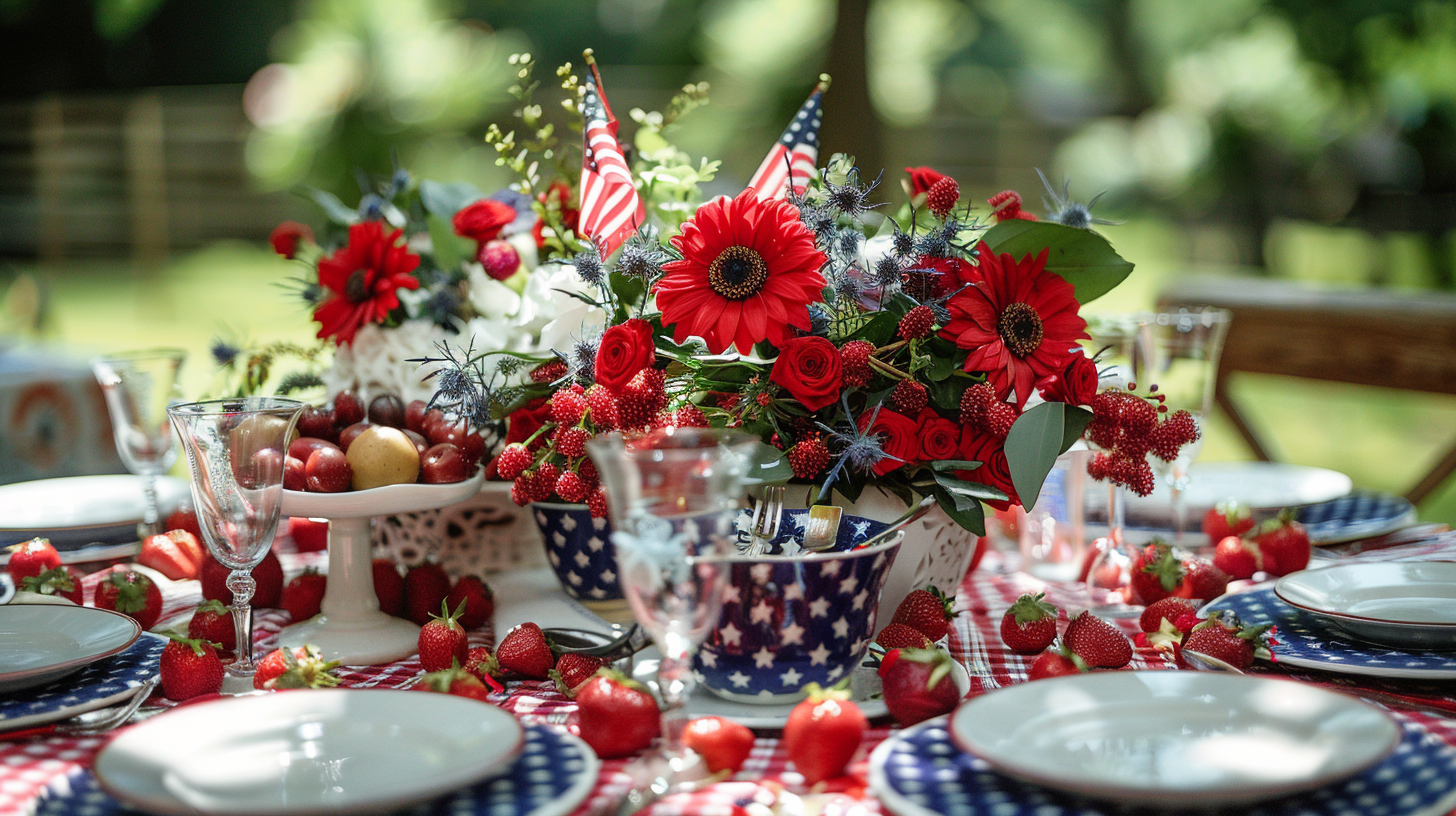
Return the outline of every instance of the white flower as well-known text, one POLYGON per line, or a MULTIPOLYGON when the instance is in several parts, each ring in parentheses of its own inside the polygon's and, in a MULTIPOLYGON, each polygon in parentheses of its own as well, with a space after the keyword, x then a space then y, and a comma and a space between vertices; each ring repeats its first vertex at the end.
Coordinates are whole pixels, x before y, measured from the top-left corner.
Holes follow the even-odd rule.
POLYGON ((407 320, 397 327, 388 329, 376 324, 368 324, 359 328, 352 345, 337 347, 333 364, 323 375, 326 388, 331 396, 343 390, 356 390, 366 405, 373 397, 385 394, 396 394, 407 403, 415 399, 428 399, 434 392, 434 384, 423 381, 431 369, 407 361, 412 358, 439 355, 435 344, 455 338, 429 320, 407 320))
POLYGON ((599 334, 606 326, 606 314, 602 309, 589 305, 565 292, 574 292, 593 297, 601 296, 579 278, 571 264, 550 264, 537 269, 527 282, 517 323, 524 330, 540 333, 536 348, 542 350, 554 349, 566 350, 574 339, 599 334))
POLYGON ((470 303, 477 313, 486 318, 500 319, 516 317, 521 308, 522 300, 520 295, 510 287, 488 276, 479 263, 467 264, 470 303))

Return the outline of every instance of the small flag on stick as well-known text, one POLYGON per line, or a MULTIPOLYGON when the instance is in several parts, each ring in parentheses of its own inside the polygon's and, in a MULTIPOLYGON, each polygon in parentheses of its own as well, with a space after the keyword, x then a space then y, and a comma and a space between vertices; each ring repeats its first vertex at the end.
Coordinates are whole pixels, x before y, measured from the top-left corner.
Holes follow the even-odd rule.
POLYGON ((802 193, 808 182, 816 173, 823 95, 829 86, 830 76, 821 73, 820 81, 759 167, 748 186, 754 188, 759 199, 781 199, 787 195, 791 179, 795 193, 802 193))
POLYGON ((612 114, 601 86, 601 79, 592 53, 589 49, 584 55, 593 77, 584 84, 583 113, 585 119, 583 169, 580 184, 580 232, 593 241, 604 259, 616 250, 646 218, 645 209, 636 190, 622 150, 616 138, 618 123, 612 114))

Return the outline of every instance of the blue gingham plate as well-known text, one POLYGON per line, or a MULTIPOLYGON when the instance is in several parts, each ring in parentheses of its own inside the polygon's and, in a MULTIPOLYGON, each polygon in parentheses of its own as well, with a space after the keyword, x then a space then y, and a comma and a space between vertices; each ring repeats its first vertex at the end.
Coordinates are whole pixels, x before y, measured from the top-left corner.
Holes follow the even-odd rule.
POLYGON ((1277 661, 1291 666, 1339 673, 1394 678, 1444 680, 1456 679, 1456 652, 1397 649, 1379 646, 1354 639, 1309 614, 1287 604, 1276 596, 1272 584, 1244 592, 1226 595, 1211 602, 1204 609, 1230 609, 1246 624, 1272 623, 1278 626, 1272 650, 1277 661))
POLYGON ((1303 506, 1296 510, 1296 520, 1303 525, 1313 545, 1331 545, 1390 533, 1411 525, 1417 521, 1417 512, 1412 503, 1400 496, 1373 490, 1358 490, 1327 502, 1303 506))
POLYGON ((158 675, 160 655, 167 641, 165 637, 144 632, 141 637, 125 651, 87 666, 75 674, 43 687, 28 689, 0 697, 0 732, 21 729, 69 718, 85 712, 115 704, 126 698, 134 689, 158 675))
MULTIPOLYGON (((520 754, 505 772, 449 795, 406 811, 410 816, 495 816, 502 813, 514 816, 565 816, 575 810, 589 795, 597 779, 600 763, 592 750, 577 737, 543 724, 524 727, 525 740, 520 754)), ((88 771, 79 771, 49 789, 38 804, 36 816, 120 816, 139 813, 116 800, 100 789, 94 776, 88 771)))
MULTIPOLYGON (((1076 799, 995 772, 987 762, 957 749, 949 737, 946 718, 939 718, 908 729, 886 740, 872 753, 870 763, 870 789, 884 804, 887 810, 901 816, 973 816, 990 813, 999 816, 1114 816, 1123 806, 1076 799)), ((1447 813, 1456 803, 1456 750, 1418 726, 1402 723, 1401 742, 1384 761, 1357 775, 1304 793, 1236 811, 1244 816, 1342 816, 1349 813, 1424 816, 1447 813)))

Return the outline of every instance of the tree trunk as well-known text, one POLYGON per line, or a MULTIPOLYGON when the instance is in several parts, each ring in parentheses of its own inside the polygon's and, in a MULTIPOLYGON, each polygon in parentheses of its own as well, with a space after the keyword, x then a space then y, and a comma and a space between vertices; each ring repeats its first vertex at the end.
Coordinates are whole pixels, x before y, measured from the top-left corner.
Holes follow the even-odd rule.
POLYGON ((881 124, 874 112, 869 96, 867 62, 867 24, 869 0, 840 0, 835 30, 830 45, 828 72, 834 81, 826 96, 821 134, 821 157, 837 152, 853 154, 864 175, 872 179, 884 165, 881 124))

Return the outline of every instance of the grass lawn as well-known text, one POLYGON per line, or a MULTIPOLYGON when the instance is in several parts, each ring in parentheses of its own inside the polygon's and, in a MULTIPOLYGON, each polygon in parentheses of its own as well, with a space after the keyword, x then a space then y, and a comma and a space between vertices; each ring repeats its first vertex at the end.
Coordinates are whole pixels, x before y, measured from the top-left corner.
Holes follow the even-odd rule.
MULTIPOLYGON (((81 355, 170 344, 190 352, 183 376, 183 388, 189 398, 211 393, 220 383, 207 348, 217 336, 254 341, 311 341, 313 329, 308 313, 283 285, 298 269, 260 246, 220 244, 180 257, 161 269, 144 273, 120 263, 77 263, 60 270, 32 270, 48 293, 50 321, 43 340, 81 355)), ((1456 398, 1247 374, 1234 380, 1233 389, 1251 421, 1286 461, 1332 468, 1349 474, 1359 486, 1403 492, 1456 440, 1456 398)), ((1149 308, 1162 284, 1183 270, 1176 232, 1166 224, 1136 220, 1124 226, 1105 228, 1110 239, 1139 268, 1125 284, 1089 308, 1112 313, 1149 308)), ((1209 461, 1247 459, 1250 455, 1223 416, 1214 416, 1201 457, 1209 461)), ((1454 478, 1420 508, 1423 519, 1456 523, 1456 482, 1454 478)))

